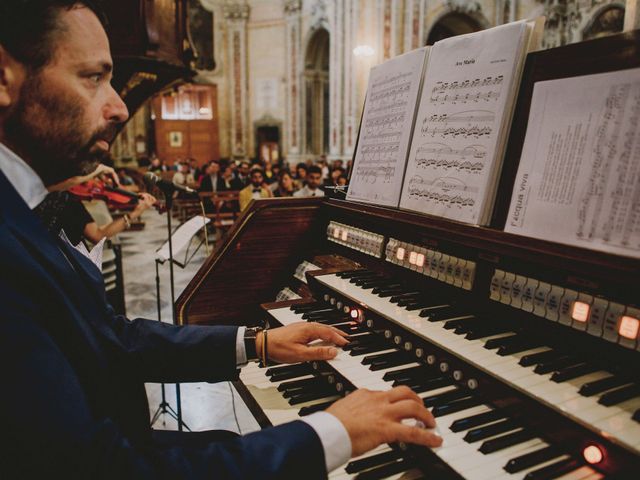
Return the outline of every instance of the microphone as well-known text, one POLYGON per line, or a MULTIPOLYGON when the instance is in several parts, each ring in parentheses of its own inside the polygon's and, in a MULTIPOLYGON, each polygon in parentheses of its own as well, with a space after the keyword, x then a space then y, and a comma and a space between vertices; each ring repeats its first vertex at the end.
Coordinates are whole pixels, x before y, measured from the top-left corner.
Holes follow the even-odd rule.
POLYGON ((180 191, 185 192, 191 194, 197 194, 197 191, 187 186, 179 185, 175 184, 172 182, 163 179, 159 177, 152 172, 146 172, 143 177, 143 181, 149 190, 154 186, 159 188, 165 195, 169 195, 176 191, 180 191))

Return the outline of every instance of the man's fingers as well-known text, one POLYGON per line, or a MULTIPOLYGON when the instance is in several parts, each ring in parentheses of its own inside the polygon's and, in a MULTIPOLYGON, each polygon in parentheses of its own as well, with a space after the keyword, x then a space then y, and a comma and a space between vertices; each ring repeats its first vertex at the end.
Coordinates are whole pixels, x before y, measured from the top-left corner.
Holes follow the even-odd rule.
POLYGON ((433 448, 441 446, 443 441, 442 437, 441 437, 427 429, 399 424, 394 424, 390 429, 390 433, 392 438, 391 442, 402 442, 425 446, 433 448))
POLYGON ((339 346, 343 346, 349 343, 346 338, 348 334, 344 332, 333 327, 318 324, 313 326, 314 327, 310 332, 312 339, 320 339, 325 341, 329 341, 339 346))
POLYGON ((414 419, 420 421, 426 428, 434 428, 436 424, 434 417, 424 406, 421 401, 416 401, 411 399, 398 401, 392 404, 388 407, 388 412, 394 419, 398 421, 406 419, 414 419))
POLYGON ((399 386, 392 389, 387 392, 387 397, 390 403, 397 402, 401 400, 413 400, 422 403, 422 401, 418 395, 412 390, 406 386, 399 386))
POLYGON ((335 358, 338 352, 337 348, 333 347, 322 346, 320 347, 302 347, 300 351, 300 355, 302 359, 309 360, 327 360, 335 358))

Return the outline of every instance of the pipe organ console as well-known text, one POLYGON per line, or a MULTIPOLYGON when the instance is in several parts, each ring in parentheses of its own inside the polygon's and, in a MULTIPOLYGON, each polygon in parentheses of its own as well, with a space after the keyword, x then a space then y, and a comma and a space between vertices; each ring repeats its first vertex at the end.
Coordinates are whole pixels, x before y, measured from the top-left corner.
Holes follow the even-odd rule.
MULTIPOLYGON (((313 321, 331 324, 349 333, 352 341, 333 361, 259 368, 254 364, 243 369, 238 387, 262 425, 277 424, 320 409, 356 388, 384 389, 407 384, 419 394, 433 411, 445 441, 440 450, 430 451, 393 445, 346 466, 335 478, 395 478, 545 479, 550 478, 628 478, 640 465, 640 379, 637 370, 640 322, 637 279, 638 261, 520 237, 485 228, 473 227, 384 208, 358 205, 339 200, 285 199, 256 202, 199 272, 212 275, 211 264, 230 261, 252 269, 258 268, 255 250, 259 242, 266 253, 281 242, 276 234, 267 242, 265 233, 288 225, 285 219, 304 213, 314 224, 299 220, 315 235, 293 261, 287 277, 272 290, 272 299, 285 288, 300 299, 263 304, 263 317, 273 326, 299 321, 313 321)), ((216 295, 207 293, 207 279, 196 276, 199 288, 188 287, 178 302, 184 324, 195 318, 202 324, 207 311, 216 310, 216 295)), ((266 270, 259 277, 280 279, 266 270)), ((242 283, 231 277, 227 280, 237 287, 242 283)))
POLYGON ((418 393, 436 418, 444 446, 432 450, 403 445, 386 445, 347 464, 329 478, 530 479, 563 479, 638 478, 640 467, 640 313, 639 260, 508 234, 497 228, 478 227, 391 209, 331 199, 276 199, 253 202, 177 301, 178 321, 185 324, 252 323, 266 321, 272 326, 300 321, 328 323, 348 333, 351 341, 333 361, 245 368, 237 387, 262 425, 279 424, 322 409, 357 388, 386 389, 405 384, 418 393))

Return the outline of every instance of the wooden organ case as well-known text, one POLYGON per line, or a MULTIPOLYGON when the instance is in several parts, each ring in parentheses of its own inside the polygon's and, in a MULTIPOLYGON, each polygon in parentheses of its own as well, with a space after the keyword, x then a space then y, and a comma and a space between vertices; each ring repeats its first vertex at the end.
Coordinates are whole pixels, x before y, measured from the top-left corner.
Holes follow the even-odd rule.
POLYGON ((636 478, 640 467, 640 337, 640 260, 508 234, 502 231, 526 126, 534 81, 640 66, 640 34, 632 33, 528 55, 492 227, 475 227, 433 217, 335 199, 278 199, 255 201, 209 258, 177 301, 178 321, 184 324, 286 324, 292 321, 320 321, 350 332, 355 343, 335 361, 260 369, 250 364, 237 387, 264 426, 319 410, 357 387, 386 388, 399 384, 412 386, 432 409, 446 444, 436 451, 392 445, 384 463, 376 464, 376 455, 349 464, 330 478, 391 478, 548 479, 636 478), (277 405, 260 403, 267 391, 285 397, 277 405), (279 292, 284 301, 273 303, 279 292), (575 314, 577 304, 585 315, 575 314))
POLYGON ((190 67, 196 53, 190 38, 188 19, 188 0, 111 0, 102 4, 108 20, 108 32, 114 63, 114 77, 112 83, 127 105, 131 113, 135 112, 144 102, 160 91, 176 83, 187 81, 196 74, 190 67))

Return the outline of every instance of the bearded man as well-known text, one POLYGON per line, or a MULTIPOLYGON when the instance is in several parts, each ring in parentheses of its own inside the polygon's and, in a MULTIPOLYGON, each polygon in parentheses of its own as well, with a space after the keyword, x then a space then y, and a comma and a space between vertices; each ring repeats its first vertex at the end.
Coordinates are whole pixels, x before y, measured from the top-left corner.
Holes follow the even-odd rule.
MULTIPOLYGON (((100 11, 88 0, 1 0, 0 5, 0 301, 0 372, 3 384, 0 412, 4 440, 0 455, 0 478, 266 478, 321 478, 353 455, 358 455, 384 442, 407 441, 434 446, 441 441, 426 430, 401 424, 404 418, 414 418, 431 427, 434 420, 417 395, 402 386, 387 392, 359 391, 339 401, 327 410, 293 422, 242 437, 226 432, 152 432, 143 382, 223 381, 237 378, 238 368, 255 357, 265 339, 264 333, 231 326, 209 327, 178 327, 140 319, 132 321, 116 315, 106 301, 100 271, 61 238, 52 237, 32 211, 45 197, 46 187, 75 175, 106 154, 118 128, 129 116, 125 105, 111 86, 112 61, 100 11)), ((274 361, 289 362, 333 358, 336 347, 308 347, 316 338, 344 346, 344 336, 331 327, 301 323, 270 331, 267 350, 274 361)))

